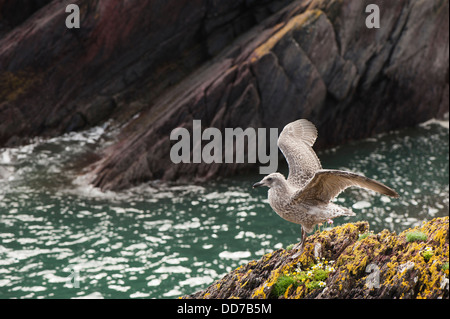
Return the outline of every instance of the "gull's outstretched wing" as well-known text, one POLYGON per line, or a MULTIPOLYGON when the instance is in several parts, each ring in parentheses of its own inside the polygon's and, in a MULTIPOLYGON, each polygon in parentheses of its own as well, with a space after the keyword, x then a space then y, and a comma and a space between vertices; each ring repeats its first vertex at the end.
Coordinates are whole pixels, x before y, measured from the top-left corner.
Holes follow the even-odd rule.
POLYGON ((333 199, 348 187, 355 186, 375 191, 382 194, 397 198, 399 195, 392 189, 381 183, 361 175, 345 171, 335 170, 319 170, 305 187, 294 195, 292 199, 294 202, 303 201, 319 201, 327 203, 333 199))
POLYGON ((313 177, 317 170, 321 170, 321 165, 319 160, 312 147, 317 137, 317 129, 312 123, 305 119, 301 119, 286 125, 282 131, 278 139, 278 146, 282 152, 288 163, 289 167, 289 175, 287 181, 293 186, 297 188, 301 188, 313 177))

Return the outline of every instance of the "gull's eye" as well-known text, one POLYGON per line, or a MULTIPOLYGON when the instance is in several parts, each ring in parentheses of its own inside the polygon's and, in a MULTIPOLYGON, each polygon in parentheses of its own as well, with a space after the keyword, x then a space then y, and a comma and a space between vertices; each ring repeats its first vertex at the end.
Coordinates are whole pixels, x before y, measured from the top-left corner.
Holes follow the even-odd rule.
POLYGON ((272 180, 272 178, 267 178, 267 181, 271 182, 272 180))

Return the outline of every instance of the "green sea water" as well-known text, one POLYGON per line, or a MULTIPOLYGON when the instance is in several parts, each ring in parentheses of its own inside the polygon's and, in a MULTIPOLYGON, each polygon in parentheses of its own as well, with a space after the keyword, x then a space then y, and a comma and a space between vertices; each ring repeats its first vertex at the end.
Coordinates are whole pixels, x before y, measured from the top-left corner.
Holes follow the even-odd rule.
MULTIPOLYGON (((285 221, 272 211, 267 201, 267 189, 252 189, 251 185, 261 179, 261 175, 245 175, 194 185, 145 185, 123 192, 102 192, 86 185, 75 174, 71 163, 105 143, 105 127, 97 127, 87 131, 74 133, 16 148, 0 149, 0 298, 173 298, 202 289, 240 265, 260 257, 264 254, 298 241, 300 237, 300 226, 285 221)), ((398 232, 436 217, 449 215, 449 137, 448 122, 433 121, 417 127, 383 134, 376 137, 344 145, 318 153, 324 168, 347 169, 378 180, 395 189, 400 195, 399 200, 358 189, 348 189, 337 198, 337 203, 353 209, 357 216, 335 219, 335 225, 362 220, 369 221, 371 229, 377 232, 385 229, 398 232)), ((280 164, 280 171, 286 175, 287 167, 280 164)))

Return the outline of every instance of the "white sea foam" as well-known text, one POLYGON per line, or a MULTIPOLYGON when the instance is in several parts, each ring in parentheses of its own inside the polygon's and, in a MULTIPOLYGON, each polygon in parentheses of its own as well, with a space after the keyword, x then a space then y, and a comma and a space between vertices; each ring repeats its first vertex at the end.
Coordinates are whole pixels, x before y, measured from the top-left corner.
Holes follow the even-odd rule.
POLYGON ((228 251, 224 251, 220 253, 219 252, 219 257, 225 259, 232 259, 237 260, 250 257, 251 255, 252 254, 248 251, 238 251, 232 252, 228 251))
POLYGON ((434 118, 429 120, 425 122, 420 124, 420 126, 424 127, 428 126, 432 124, 437 124, 447 129, 449 129, 449 113, 447 113, 444 115, 444 119, 436 119, 434 118))

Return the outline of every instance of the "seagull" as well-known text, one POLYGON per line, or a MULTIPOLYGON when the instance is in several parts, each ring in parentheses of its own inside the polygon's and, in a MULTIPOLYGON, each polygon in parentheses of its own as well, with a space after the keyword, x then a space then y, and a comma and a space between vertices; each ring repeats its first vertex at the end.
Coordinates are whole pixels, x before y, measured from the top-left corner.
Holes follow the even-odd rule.
POLYGON ((398 198, 397 192, 381 183, 361 175, 347 171, 328 169, 323 169, 319 160, 312 147, 318 135, 317 130, 313 123, 305 119, 300 119, 286 125, 279 136, 277 144, 287 161, 289 168, 289 174, 287 179, 278 172, 267 175, 261 181, 254 184, 253 188, 264 186, 269 187, 268 196, 269 203, 273 210, 281 217, 290 222, 301 225, 302 238, 300 244, 296 247, 302 252, 307 233, 311 233, 317 224, 326 222, 341 216, 356 216, 352 210, 332 203, 332 200, 348 187, 355 186, 375 191, 391 197, 398 198))

